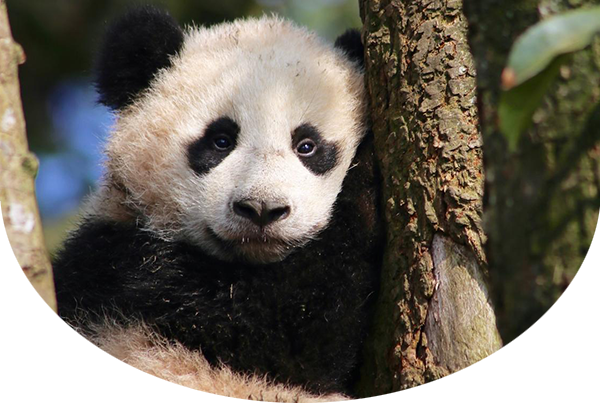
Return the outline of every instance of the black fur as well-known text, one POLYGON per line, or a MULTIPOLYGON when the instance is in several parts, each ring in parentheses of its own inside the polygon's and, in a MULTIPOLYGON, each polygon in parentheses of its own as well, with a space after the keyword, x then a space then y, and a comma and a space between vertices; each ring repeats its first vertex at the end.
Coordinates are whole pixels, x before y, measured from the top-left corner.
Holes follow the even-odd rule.
POLYGON ((188 148, 188 162, 192 169, 199 175, 203 175, 209 172, 211 169, 220 164, 235 147, 240 129, 239 125, 229 117, 222 117, 209 124, 202 136, 198 139, 190 144, 188 148), (225 150, 220 150, 216 148, 214 142, 218 137, 225 137, 231 142, 231 147, 225 150))
POLYGON ((361 39, 361 35, 359 30, 355 29, 349 29, 343 34, 338 37, 335 42, 335 47, 339 48, 345 51, 348 57, 352 60, 359 63, 360 66, 364 66, 364 46, 361 39))
POLYGON ((318 175, 322 175, 328 172, 336 165, 338 158, 338 147, 333 143, 325 141, 316 127, 309 124, 303 124, 294 130, 292 137, 292 143, 294 150, 300 142, 305 139, 310 139, 316 144, 316 150, 314 154, 309 157, 306 157, 299 155, 300 160, 309 170, 318 175))
POLYGON ((88 220, 70 238, 54 263, 55 280, 60 315, 73 324, 84 328, 105 314, 117 318, 142 318, 167 337, 176 339, 192 349, 200 349, 211 363, 222 361, 237 371, 267 374, 272 379, 303 386, 314 392, 351 392, 351 386, 356 379, 361 346, 369 325, 372 306, 378 286, 381 242, 381 229, 378 219, 377 184, 371 138, 360 146, 337 201, 331 223, 317 239, 279 263, 257 266, 221 262, 209 257, 197 248, 182 242, 171 243, 160 240, 135 225, 88 220))
POLYGON ((132 11, 111 25, 108 29, 96 63, 96 86, 100 96, 100 102, 116 110, 120 110, 131 104, 142 91, 148 88, 155 75, 160 69, 171 67, 170 59, 181 49, 184 39, 183 32, 175 20, 167 13, 152 7, 146 6, 132 11))

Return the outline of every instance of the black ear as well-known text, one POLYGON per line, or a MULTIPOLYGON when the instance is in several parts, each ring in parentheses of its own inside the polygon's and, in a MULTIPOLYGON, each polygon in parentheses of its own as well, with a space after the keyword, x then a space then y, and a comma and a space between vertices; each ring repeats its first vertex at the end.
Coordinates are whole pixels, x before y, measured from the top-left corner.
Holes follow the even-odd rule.
POLYGON ((338 37, 335 42, 335 47, 336 47, 345 51, 350 60, 358 62, 360 66, 364 66, 364 47, 361 40, 361 35, 359 29, 349 29, 343 34, 338 37))
POLYGON ((148 6, 133 10, 119 19, 108 28, 96 62, 96 85, 100 98, 100 102, 114 109, 119 110, 131 104, 139 93, 148 88, 155 75, 161 68, 165 68, 171 65, 170 57, 174 55, 181 49, 184 39, 183 31, 175 20, 167 12, 148 6))

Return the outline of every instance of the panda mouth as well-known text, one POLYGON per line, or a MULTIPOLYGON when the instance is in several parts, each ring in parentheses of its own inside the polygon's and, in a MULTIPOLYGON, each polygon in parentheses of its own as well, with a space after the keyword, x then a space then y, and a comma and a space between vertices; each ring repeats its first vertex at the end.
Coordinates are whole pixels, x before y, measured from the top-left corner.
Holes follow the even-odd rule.
POLYGON ((281 239, 266 235, 262 236, 252 235, 253 236, 242 235, 234 239, 227 239, 220 237, 212 228, 207 227, 206 232, 211 242, 216 248, 216 256, 229 261, 241 260, 257 264, 265 264, 277 262, 284 259, 295 249, 293 245, 288 242, 281 239))
POLYGON ((262 234, 242 235, 233 239, 227 239, 220 237, 211 227, 207 227, 207 232, 210 238, 222 247, 227 248, 237 247, 237 248, 246 246, 251 247, 255 247, 259 249, 264 249, 267 251, 273 248, 283 248, 281 247, 289 248, 291 247, 290 243, 278 238, 273 237, 266 234, 262 234))

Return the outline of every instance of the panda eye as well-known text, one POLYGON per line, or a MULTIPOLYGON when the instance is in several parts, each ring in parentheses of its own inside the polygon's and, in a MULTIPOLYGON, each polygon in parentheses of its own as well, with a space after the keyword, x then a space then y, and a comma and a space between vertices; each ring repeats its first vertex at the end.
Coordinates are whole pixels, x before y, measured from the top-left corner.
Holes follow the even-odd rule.
POLYGON ((301 156, 305 157, 309 157, 315 154, 317 147, 314 141, 310 139, 305 139, 298 143, 298 144, 296 148, 296 152, 301 156))
POLYGON ((218 135, 213 139, 213 143, 216 150, 221 151, 225 151, 229 149, 232 145, 232 142, 228 135, 221 134, 219 135, 218 135))

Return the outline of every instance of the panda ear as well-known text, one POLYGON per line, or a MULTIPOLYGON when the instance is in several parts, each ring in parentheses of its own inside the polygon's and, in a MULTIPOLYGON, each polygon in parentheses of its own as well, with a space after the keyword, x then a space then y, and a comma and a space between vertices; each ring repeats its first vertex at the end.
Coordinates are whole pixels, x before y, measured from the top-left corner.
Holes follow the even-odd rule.
POLYGON ((361 35, 359 29, 349 29, 343 34, 338 37, 335 42, 335 47, 345 51, 349 59, 358 63, 362 68, 364 65, 364 48, 363 44, 361 40, 361 35))
POLYGON ((182 47, 184 39, 183 31, 175 20, 166 12, 149 6, 145 6, 131 11, 108 27, 96 64, 96 87, 99 93, 99 101, 115 110, 119 110, 131 104, 142 91, 149 87, 154 77, 159 70, 171 66, 171 59, 182 47))

